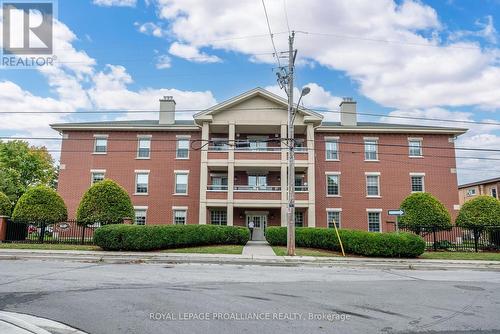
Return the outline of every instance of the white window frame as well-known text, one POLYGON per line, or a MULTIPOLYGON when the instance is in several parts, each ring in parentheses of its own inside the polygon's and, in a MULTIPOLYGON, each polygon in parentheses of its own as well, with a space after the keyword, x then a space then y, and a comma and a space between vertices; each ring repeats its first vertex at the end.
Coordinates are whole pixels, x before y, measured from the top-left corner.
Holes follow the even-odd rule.
POLYGON ((499 195, 498 197, 498 189, 496 187, 492 187, 491 189, 490 187, 490 196, 498 199, 499 195), (493 193, 494 191, 496 196, 493 196, 493 193))
POLYGON ((369 198, 381 198, 380 179, 381 172, 365 172, 366 193, 366 197, 369 198), (376 176, 377 178, 377 191, 378 191, 377 195, 370 195, 368 191, 368 179, 369 177, 373 177, 376 176))
POLYGON ((93 154, 100 155, 104 155, 108 153, 108 139, 109 135, 105 134, 94 134, 94 137, 93 154), (97 144, 98 140, 105 140, 106 142, 105 151, 100 152, 96 151, 97 147, 97 144))
POLYGON ((423 138, 408 138, 408 153, 410 158, 423 158, 423 138), (410 144, 412 142, 419 142, 420 155, 412 155, 411 148, 412 150, 412 148, 410 144))
MULTIPOLYGON (((98 182, 94 182, 94 174, 103 174, 103 180, 105 179, 106 175, 106 170, 100 169, 102 170, 96 169, 92 169, 90 170, 91 178, 91 185, 92 185, 98 182)), ((99 182, 103 181, 101 180, 102 181, 97 181, 99 182)))
POLYGON ((305 213, 306 212, 302 211, 295 210, 294 216, 295 215, 294 219, 295 223, 295 227, 304 227, 305 225, 305 213), (297 223, 297 215, 298 213, 302 214, 302 225, 298 226, 296 225, 297 223))
POLYGON ((338 212, 339 217, 338 226, 337 228, 341 228, 342 226, 342 208, 327 208, 326 211, 326 227, 329 228, 334 228, 333 226, 331 227, 329 225, 329 212, 338 212))
POLYGON ((326 197, 341 197, 341 172, 325 172, 325 179, 326 185, 325 183, 326 189, 325 188, 326 193, 326 197), (338 184, 338 193, 334 195, 328 193, 328 177, 331 176, 337 176, 338 184))
POLYGON ((187 225, 188 219, 188 208, 186 207, 179 207, 175 206, 173 207, 172 208, 172 224, 175 225, 187 225), (184 219, 184 224, 176 224, 176 212, 185 212, 184 219))
POLYGON ((210 224, 212 225, 223 226, 227 226, 227 209, 219 208, 213 208, 209 210, 210 212, 210 224), (224 224, 219 223, 221 222, 214 224, 212 217, 213 219, 213 213, 216 213, 214 212, 218 212, 220 216, 221 211, 225 213, 225 217, 226 223, 224 224))
POLYGON ((466 189, 466 196, 469 197, 475 196, 477 195, 477 191, 476 187, 472 187, 474 188, 470 188, 466 189))
POLYGON ((145 222, 144 224, 140 224, 141 225, 147 225, 147 215, 148 207, 146 206, 134 206, 134 224, 135 224, 140 225, 137 223, 136 217, 137 219, 137 211, 144 211, 145 222))
POLYGON ((411 193, 424 193, 425 191, 425 173, 410 173, 410 187, 411 193), (422 191, 414 191, 413 188, 413 177, 421 177, 422 181, 422 191))
POLYGON ((339 139, 339 137, 326 137, 324 138, 325 142, 325 160, 328 161, 340 161, 339 139), (328 144, 330 143, 336 143, 336 158, 334 159, 328 158, 328 152, 332 150, 328 150, 328 144))
POLYGON ((383 210, 379 208, 375 208, 377 209, 366 209, 367 215, 367 228, 369 232, 376 232, 381 233, 383 232, 382 221, 382 214, 383 210), (369 220, 370 213, 378 213, 379 221, 379 231, 370 231, 370 218, 369 220))
POLYGON ((176 159, 179 160, 189 160, 190 156, 190 142, 191 136, 182 135, 178 135, 177 137, 176 135, 176 159), (188 143, 187 152, 187 156, 185 157, 179 157, 179 142, 181 141, 187 141, 188 143))
POLYGON ((137 135, 137 152, 136 159, 142 160, 146 160, 151 158, 151 143, 152 135, 137 135), (139 156, 140 152, 140 147, 141 141, 143 141, 146 140, 149 142, 148 152, 148 156, 146 157, 141 157, 139 156))
POLYGON ((183 196, 188 196, 189 190, 189 170, 175 170, 174 173, 174 195, 183 196), (178 193, 177 190, 177 176, 180 175, 186 175, 186 192, 184 193, 178 193))
POLYGON ((364 161, 369 162, 375 162, 379 161, 379 138, 377 137, 365 137, 363 138, 364 142, 364 161), (375 159, 367 159, 367 153, 368 153, 366 145, 367 145, 367 142, 375 142, 375 159))
POLYGON ((135 170, 135 184, 134 195, 141 196, 145 196, 149 195, 149 181, 150 171, 148 170, 135 170), (138 180, 139 175, 147 175, 147 190, 145 193, 141 193, 137 192, 138 180))

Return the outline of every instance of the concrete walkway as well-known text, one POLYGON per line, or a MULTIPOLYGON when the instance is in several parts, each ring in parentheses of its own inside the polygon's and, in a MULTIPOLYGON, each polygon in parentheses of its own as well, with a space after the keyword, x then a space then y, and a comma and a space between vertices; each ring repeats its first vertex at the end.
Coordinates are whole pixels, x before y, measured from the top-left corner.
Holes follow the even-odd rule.
POLYGON ((66 325, 47 319, 24 314, 0 311, 0 333, 5 334, 85 334, 85 333, 77 329, 72 328, 66 325))
POLYGON ((248 241, 246 245, 244 247, 241 255, 254 257, 267 256, 276 256, 273 250, 270 246, 267 241, 248 241))

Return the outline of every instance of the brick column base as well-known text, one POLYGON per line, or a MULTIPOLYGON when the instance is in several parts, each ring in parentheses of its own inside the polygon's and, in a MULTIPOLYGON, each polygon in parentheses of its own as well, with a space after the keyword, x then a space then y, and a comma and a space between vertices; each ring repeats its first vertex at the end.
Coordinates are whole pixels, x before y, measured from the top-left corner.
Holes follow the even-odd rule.
POLYGON ((4 241, 6 240, 7 224, 7 218, 9 217, 4 216, 0 216, 0 242, 4 241))

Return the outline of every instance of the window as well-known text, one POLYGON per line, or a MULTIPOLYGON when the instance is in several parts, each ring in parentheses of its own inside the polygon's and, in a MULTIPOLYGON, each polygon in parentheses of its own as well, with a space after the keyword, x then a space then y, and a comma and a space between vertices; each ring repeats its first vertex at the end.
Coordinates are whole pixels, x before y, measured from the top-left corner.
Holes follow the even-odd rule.
POLYGON ((468 197, 475 196, 476 194, 476 188, 470 188, 469 190, 468 188, 466 193, 468 197))
POLYGON ((497 195, 497 189, 495 188, 491 188, 490 193, 492 197, 497 198, 498 198, 497 195))
POLYGON ((364 143, 365 149, 365 160, 372 161, 374 161, 378 160, 378 140, 376 139, 365 139, 364 143))
POLYGON ((409 147, 409 156, 412 157, 422 157, 422 140, 420 139, 409 139, 409 143, 408 141, 409 147))
POLYGON ((138 140, 138 145, 137 158, 144 159, 150 158, 150 154, 151 138, 149 137, 139 137, 138 140))
POLYGON ((227 175, 213 175, 211 178, 211 185, 210 190, 227 190, 228 188, 228 180, 227 175))
POLYGON ((381 220, 380 222, 381 217, 381 213, 379 212, 368 212, 368 231, 373 232, 380 232, 381 230, 381 220))
POLYGON ((306 182, 304 182, 305 178, 305 175, 303 174, 299 174, 295 175, 295 191, 307 191, 308 187, 306 182))
POLYGON ((173 213, 174 213, 174 224, 179 225, 184 225, 186 224, 187 210, 183 209, 181 210, 175 209, 173 213))
POLYGON ((339 196, 339 175, 327 175, 327 195, 330 196, 339 196))
POLYGON ((228 139, 224 138, 213 138, 211 141, 211 145, 210 149, 212 150, 219 151, 223 151, 228 150, 229 147, 228 143, 228 139))
POLYGON ((422 175, 412 175, 411 178, 411 191, 414 192, 424 192, 424 176, 422 175))
POLYGON ((249 186, 255 189, 266 189, 267 187, 267 176, 265 175, 248 175, 248 186, 249 186))
POLYGON ((91 174, 91 184, 95 184, 96 183, 104 180, 105 178, 105 171, 92 171, 91 174))
POLYGON ((212 225, 227 225, 227 211, 225 210, 211 210, 210 213, 210 221, 212 225))
POLYGON ((367 196, 380 196, 379 181, 379 175, 366 175, 367 196))
POLYGON ((103 154, 105 154, 107 151, 107 136, 95 136, 94 149, 94 153, 103 154))
POLYGON ((249 139, 249 144, 250 150, 263 151, 267 150, 267 139, 269 138, 263 137, 261 138, 255 138, 249 139))
POLYGON ((179 159, 188 159, 189 157, 189 148, 190 140, 187 138, 182 138, 177 140, 176 158, 179 159))
POLYGON ((329 139, 325 141, 326 159, 327 160, 339 160, 338 144, 338 140, 336 139, 329 139))
POLYGON ((149 173, 145 172, 136 172, 136 194, 147 194, 148 192, 148 187, 149 173))
POLYGON ((147 209, 140 208, 142 209, 136 208, 135 211, 135 224, 140 225, 146 225, 147 209))
POLYGON ((175 193, 178 194, 187 194, 188 186, 188 173, 176 173, 175 176, 175 193))
POLYGON ((302 211, 295 211, 295 227, 303 227, 304 225, 304 212, 302 211))
POLYGON ((341 225, 341 214, 340 210, 328 210, 327 213, 327 224, 328 228, 334 228, 334 223, 338 229, 341 225))

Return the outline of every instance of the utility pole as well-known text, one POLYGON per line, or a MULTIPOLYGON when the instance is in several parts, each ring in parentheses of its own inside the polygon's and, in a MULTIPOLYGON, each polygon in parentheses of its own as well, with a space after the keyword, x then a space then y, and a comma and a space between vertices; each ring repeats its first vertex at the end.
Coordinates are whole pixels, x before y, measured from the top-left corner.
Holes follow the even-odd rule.
POLYGON ((288 152, 288 199, 287 222, 287 256, 295 256, 295 163, 294 150, 295 146, 294 133, 294 112, 295 112, 293 104, 294 76, 294 71, 295 51, 293 47, 295 33, 293 30, 289 38, 289 46, 288 81, 288 136, 287 144, 289 149, 288 152))

